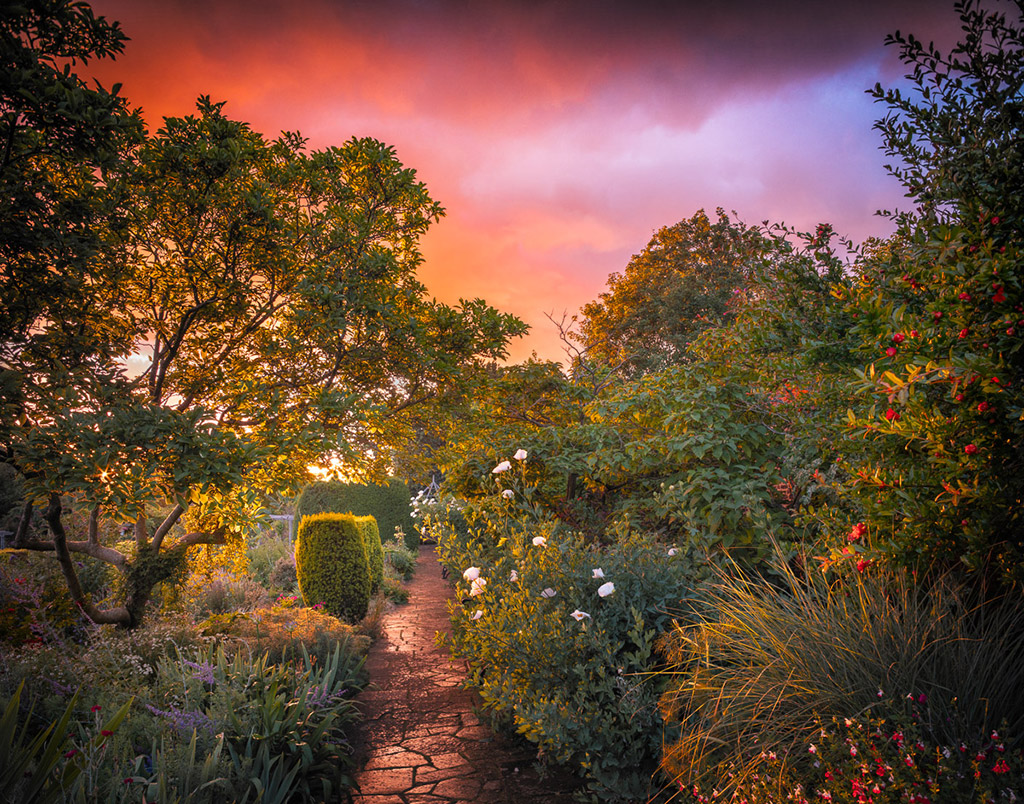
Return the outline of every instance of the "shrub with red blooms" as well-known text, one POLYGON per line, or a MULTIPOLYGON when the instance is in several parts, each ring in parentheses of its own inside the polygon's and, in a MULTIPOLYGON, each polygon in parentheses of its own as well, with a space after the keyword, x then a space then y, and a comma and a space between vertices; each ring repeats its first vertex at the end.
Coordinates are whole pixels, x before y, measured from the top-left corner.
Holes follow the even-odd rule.
MULTIPOLYGON (((903 716, 886 718, 873 716, 834 719, 822 725, 815 739, 793 754, 761 752, 761 772, 733 785, 724 782, 719 788, 730 791, 731 801, 764 804, 785 801, 807 804, 829 802, 840 804, 1000 804, 1020 801, 1024 795, 1024 750, 1007 748, 1006 735, 997 729, 970 742, 951 745, 940 744, 928 736, 926 697, 908 695, 903 716)), ((722 799, 714 791, 693 787, 681 791, 683 801, 711 802, 722 799)))
POLYGON ((1024 318, 1024 205, 1019 189, 1024 179, 1019 117, 1002 113, 1009 102, 1017 110, 1024 90, 1024 6, 1015 22, 970 0, 956 4, 964 27, 963 41, 945 56, 913 37, 893 36, 917 93, 912 95, 876 87, 871 94, 891 110, 878 124, 888 153, 903 164, 889 170, 902 181, 917 205, 914 214, 894 214, 898 234, 864 254, 846 307, 856 322, 852 331, 868 364, 858 373, 862 404, 850 412, 847 423, 853 457, 854 489, 873 537, 870 548, 910 565, 961 566, 1011 582, 1024 582, 1024 523, 1021 519, 1024 477, 1024 356, 1018 331, 1024 318), (915 337, 898 340, 892 333, 916 332, 915 337))

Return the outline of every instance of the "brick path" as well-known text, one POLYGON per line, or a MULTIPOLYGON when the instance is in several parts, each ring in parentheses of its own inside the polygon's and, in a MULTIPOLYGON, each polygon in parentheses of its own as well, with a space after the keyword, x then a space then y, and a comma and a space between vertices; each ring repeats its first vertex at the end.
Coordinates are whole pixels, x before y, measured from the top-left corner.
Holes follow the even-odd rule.
POLYGON ((474 714, 474 695, 460 686, 465 677, 464 666, 435 645, 435 632, 449 630, 446 602, 452 589, 443 578, 433 547, 422 546, 416 575, 410 585, 410 602, 386 615, 383 637, 372 646, 366 663, 372 685, 360 696, 365 717, 359 737, 362 770, 355 775, 361 792, 355 799, 358 804, 569 804, 575 780, 566 773, 553 773, 542 779, 534 768, 534 755, 525 748, 491 732, 474 714))

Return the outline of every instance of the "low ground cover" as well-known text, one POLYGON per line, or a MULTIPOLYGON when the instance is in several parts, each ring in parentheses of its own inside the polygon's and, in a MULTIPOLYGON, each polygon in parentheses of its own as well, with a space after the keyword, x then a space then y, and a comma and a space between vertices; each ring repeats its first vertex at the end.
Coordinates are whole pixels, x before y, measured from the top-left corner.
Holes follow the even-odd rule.
MULTIPOLYGON (((181 590, 166 590, 163 608, 142 628, 126 631, 110 626, 90 626, 70 607, 57 605, 60 580, 45 556, 7 550, 0 565, 4 645, 0 662, 0 736, 10 748, 0 761, 1 801, 343 801, 352 785, 353 753, 348 734, 358 715, 357 696, 368 680, 361 667, 369 643, 389 602, 382 590, 365 621, 352 625, 329 615, 320 606, 304 607, 295 593, 294 560, 288 543, 272 536, 251 545, 246 558, 252 570, 241 576, 222 567, 212 571, 213 580, 187 579, 181 590)), ((398 591, 415 569, 415 555, 400 541, 386 545, 385 582, 398 591)), ((101 580, 92 591, 102 596, 101 580)))

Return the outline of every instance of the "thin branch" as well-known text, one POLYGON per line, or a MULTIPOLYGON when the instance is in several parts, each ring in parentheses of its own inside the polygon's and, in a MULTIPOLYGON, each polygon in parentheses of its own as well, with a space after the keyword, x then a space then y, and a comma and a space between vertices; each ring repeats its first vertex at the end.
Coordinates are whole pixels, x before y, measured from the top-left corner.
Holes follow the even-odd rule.
POLYGON ((30 500, 25 503, 12 546, 16 548, 21 548, 27 541, 27 536, 29 524, 32 517, 33 509, 33 502, 30 500))
POLYGON ((153 553, 159 552, 163 540, 168 532, 179 519, 186 509, 178 503, 159 527, 158 527, 153 536, 153 553))
POLYGON ((94 545, 98 545, 98 526, 100 511, 100 506, 96 505, 91 511, 88 529, 88 543, 94 545))
POLYGON ((136 520, 134 528, 135 538, 139 553, 141 553, 148 545, 147 525, 145 512, 143 511, 136 520))
POLYGON ((88 599, 82 588, 69 551, 66 535, 61 518, 62 510, 60 495, 53 491, 50 497, 50 501, 44 517, 49 525, 53 537, 52 544, 73 600, 87 618, 97 624, 128 624, 131 616, 126 608, 120 607, 108 610, 100 610, 88 599))

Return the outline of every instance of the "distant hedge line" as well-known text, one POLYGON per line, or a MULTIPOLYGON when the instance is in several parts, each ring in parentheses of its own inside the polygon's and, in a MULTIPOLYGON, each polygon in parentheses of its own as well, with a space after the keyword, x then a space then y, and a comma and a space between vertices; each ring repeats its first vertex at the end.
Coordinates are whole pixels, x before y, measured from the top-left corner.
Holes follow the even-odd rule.
POLYGON ((419 544, 419 535, 414 526, 410 511, 410 494, 406 482, 392 478, 387 485, 377 485, 346 483, 335 481, 315 482, 306 486, 296 500, 296 519, 301 522, 302 517, 320 513, 351 513, 357 516, 370 516, 375 517, 382 541, 388 541, 393 537, 396 527, 401 527, 407 546, 415 550, 419 544))

